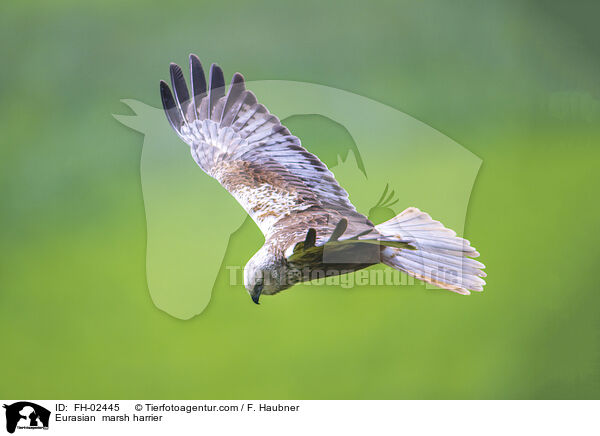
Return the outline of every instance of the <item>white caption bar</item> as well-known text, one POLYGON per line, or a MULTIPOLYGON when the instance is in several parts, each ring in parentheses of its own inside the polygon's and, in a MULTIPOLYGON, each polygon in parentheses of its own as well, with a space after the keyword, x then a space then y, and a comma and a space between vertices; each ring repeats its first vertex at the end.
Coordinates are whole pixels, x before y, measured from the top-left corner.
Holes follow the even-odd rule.
POLYGON ((600 427, 597 419, 599 408, 599 401, 269 401, 204 401, 123 400, 107 401, 80 400, 74 401, 22 400, 0 400, 5 407, 0 421, 4 427, 0 433, 6 430, 20 436, 26 436, 34 430, 44 429, 43 435, 101 435, 140 434, 144 435, 185 434, 221 434, 260 435, 353 434, 461 435, 529 435, 550 431, 555 434, 599 435, 600 427))

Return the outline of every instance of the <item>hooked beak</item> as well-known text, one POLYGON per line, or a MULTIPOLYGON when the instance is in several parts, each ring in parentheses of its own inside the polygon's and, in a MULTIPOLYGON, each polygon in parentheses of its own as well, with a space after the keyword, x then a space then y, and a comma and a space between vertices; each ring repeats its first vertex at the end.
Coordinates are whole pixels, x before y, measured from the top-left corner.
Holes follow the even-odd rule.
POLYGON ((263 287, 262 284, 260 285, 256 285, 253 290, 251 294, 252 301, 256 304, 259 304, 259 299, 262 292, 263 287))

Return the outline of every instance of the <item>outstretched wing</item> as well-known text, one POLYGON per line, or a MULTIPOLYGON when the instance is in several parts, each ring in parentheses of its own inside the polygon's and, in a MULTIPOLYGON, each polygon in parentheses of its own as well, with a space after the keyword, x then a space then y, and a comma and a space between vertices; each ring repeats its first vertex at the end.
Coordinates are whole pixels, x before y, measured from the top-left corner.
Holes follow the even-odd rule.
POLYGON ((191 83, 192 92, 190 96, 181 68, 173 63, 170 67, 171 79, 174 95, 163 80, 160 84, 162 103, 169 121, 180 137, 190 145, 193 158, 202 169, 221 183, 237 200, 267 236, 274 224, 285 216, 312 208, 337 211, 344 216, 372 225, 349 201, 347 192, 340 186, 329 169, 314 155, 302 147, 299 139, 291 134, 288 129, 257 100, 254 94, 246 90, 243 75, 235 73, 226 93, 224 76, 221 68, 213 63, 210 68, 208 84, 200 61, 195 55, 190 55, 191 83))

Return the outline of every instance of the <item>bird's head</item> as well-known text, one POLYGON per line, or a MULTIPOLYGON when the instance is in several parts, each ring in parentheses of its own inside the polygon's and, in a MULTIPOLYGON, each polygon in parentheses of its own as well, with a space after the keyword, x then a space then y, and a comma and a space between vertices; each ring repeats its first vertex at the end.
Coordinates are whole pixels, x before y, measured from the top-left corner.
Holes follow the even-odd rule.
POLYGON ((262 294, 273 294, 283 289, 280 282, 281 272, 276 259, 264 245, 248 262, 244 269, 244 284, 254 303, 259 304, 259 299, 262 294))

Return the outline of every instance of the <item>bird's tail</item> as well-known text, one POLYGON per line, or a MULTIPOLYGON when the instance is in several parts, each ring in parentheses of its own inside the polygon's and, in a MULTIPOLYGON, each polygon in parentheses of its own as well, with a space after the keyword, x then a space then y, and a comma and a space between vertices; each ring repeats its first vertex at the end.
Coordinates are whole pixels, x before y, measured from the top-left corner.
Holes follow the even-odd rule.
POLYGON ((411 276, 442 288, 466 295, 470 294, 469 290, 482 292, 485 281, 481 278, 487 275, 481 270, 486 267, 481 263, 471 258, 479 256, 478 252, 471 246, 469 241, 456 236, 455 232, 446 228, 439 222, 434 220, 427 214, 416 208, 409 208, 393 218, 375 227, 385 238, 396 238, 409 241, 417 250, 413 250, 388 247, 382 249, 382 262, 391 267, 404 272, 411 276))

